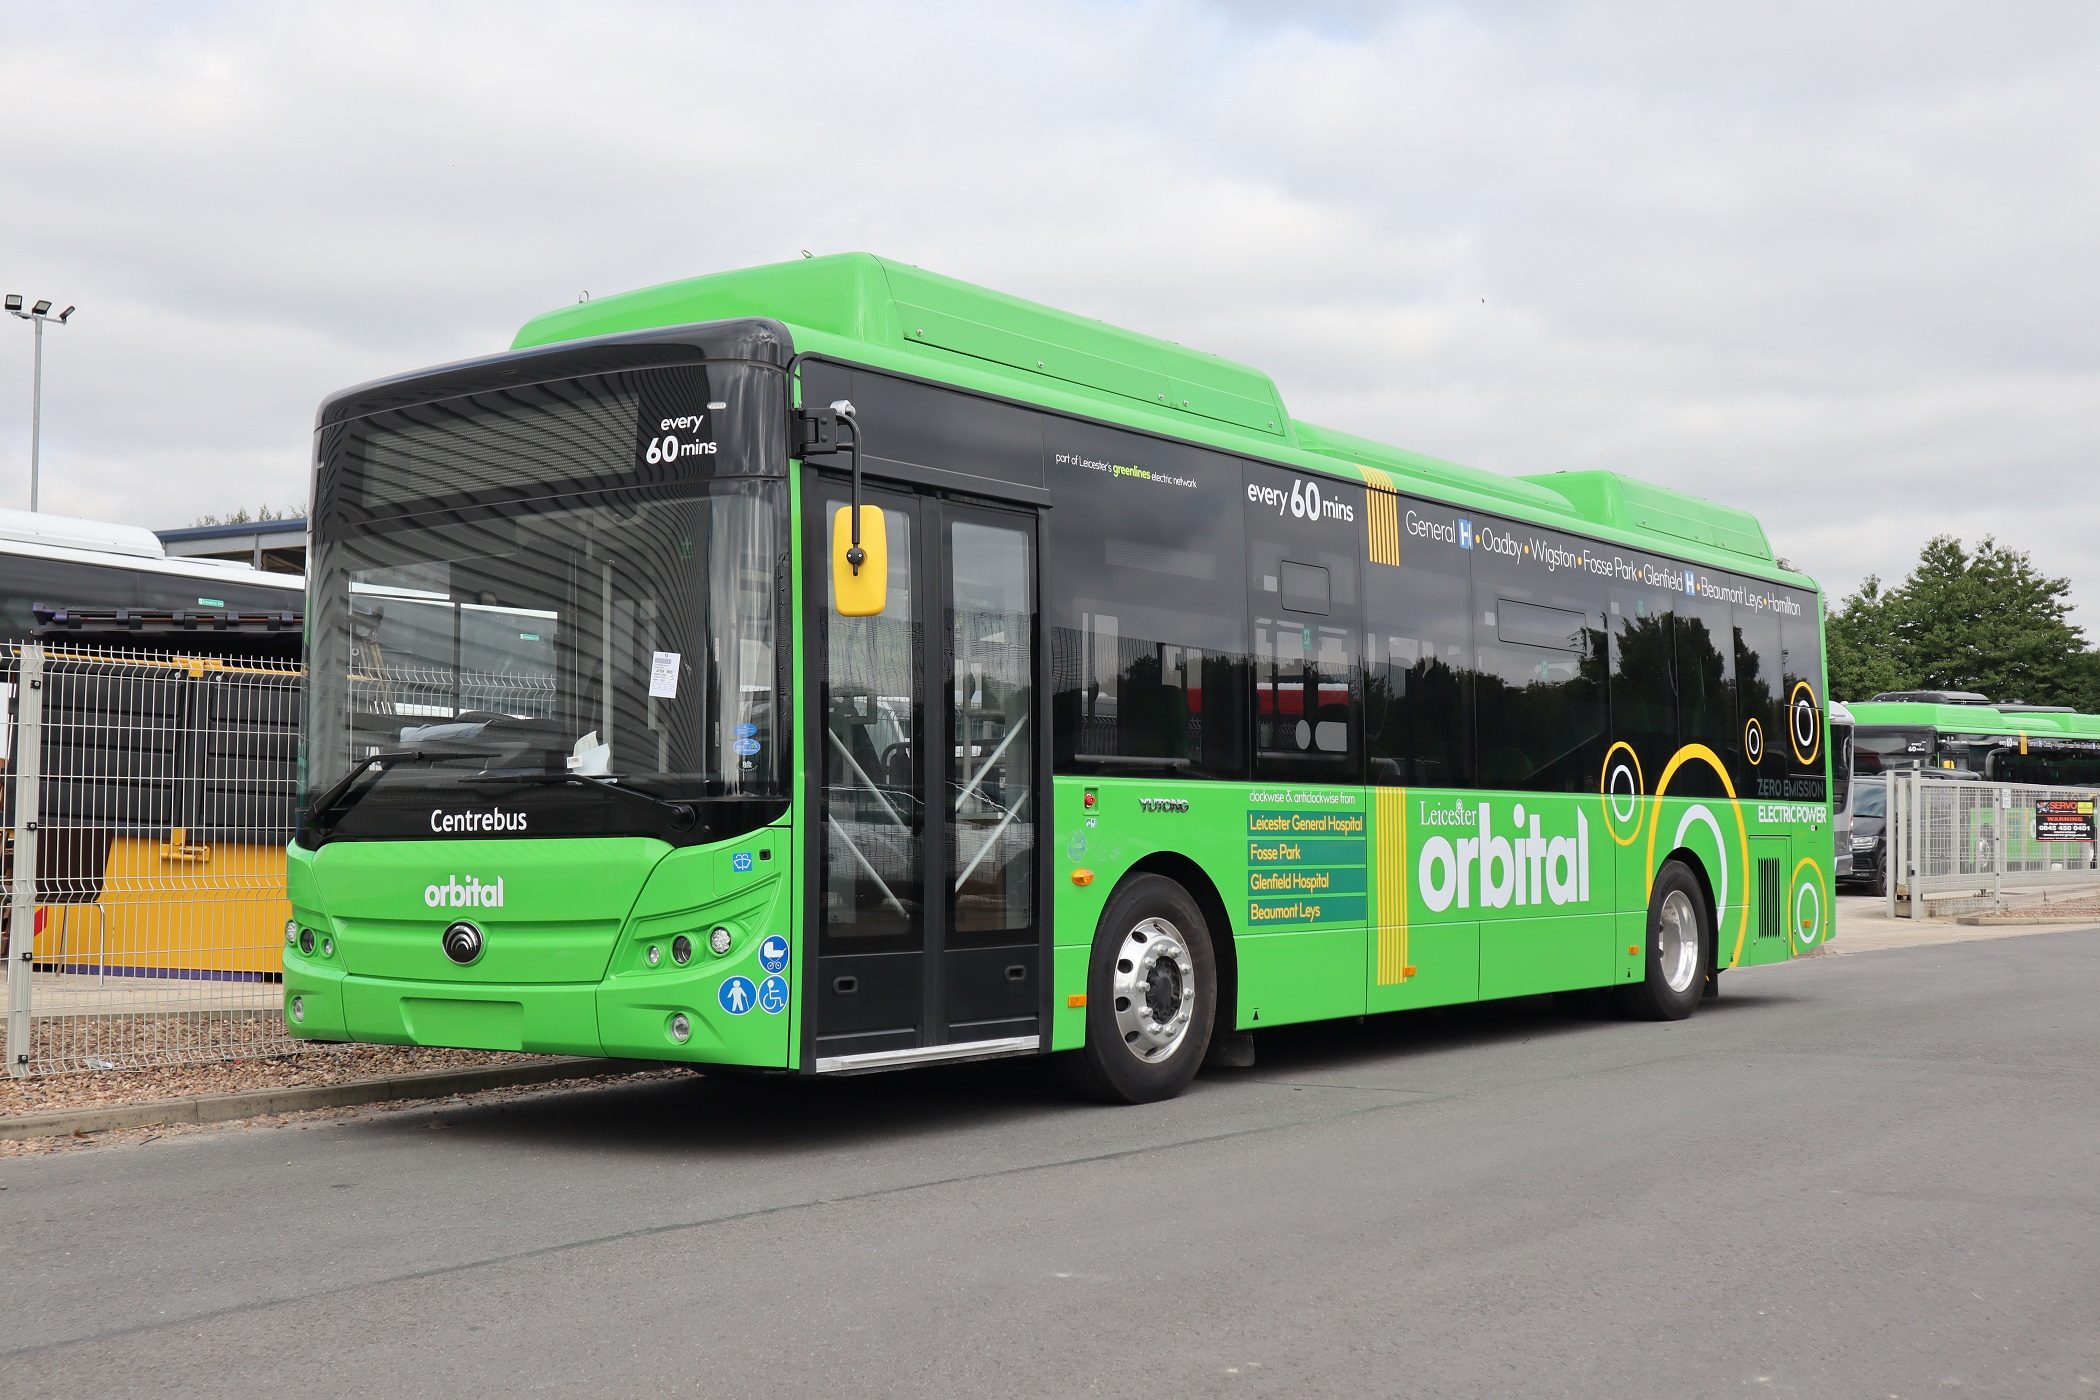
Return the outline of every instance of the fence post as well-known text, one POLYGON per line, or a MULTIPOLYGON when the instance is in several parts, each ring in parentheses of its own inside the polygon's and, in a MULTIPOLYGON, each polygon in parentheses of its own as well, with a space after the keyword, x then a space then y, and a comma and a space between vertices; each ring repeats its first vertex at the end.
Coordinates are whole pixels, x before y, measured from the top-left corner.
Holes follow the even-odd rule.
POLYGON ((2003 884, 2007 866, 2006 846, 2010 832, 2009 819, 2013 790, 2011 786, 2000 788, 1995 814, 1995 855, 1993 875, 1993 908, 2002 911, 2004 907, 2003 884))
POLYGON ((1890 771, 1888 775, 1887 811, 1882 874, 1885 891, 1885 917, 1891 920, 1895 918, 1903 833, 1902 806, 1902 780, 1900 772, 1890 771))
POLYGON ((26 1077, 30 1068, 33 959, 36 916, 36 885, 41 756, 42 705, 45 652, 41 642, 28 642, 21 647, 17 677, 17 715, 13 751, 15 841, 10 889, 10 956, 8 966, 7 1070, 12 1077, 26 1077))
POLYGON ((1924 825, 1922 767, 1915 766, 1910 770, 1903 868, 1906 894, 1906 916, 1916 921, 1920 912, 1918 873, 1922 867, 1924 846, 1921 840, 1921 829, 1924 825))

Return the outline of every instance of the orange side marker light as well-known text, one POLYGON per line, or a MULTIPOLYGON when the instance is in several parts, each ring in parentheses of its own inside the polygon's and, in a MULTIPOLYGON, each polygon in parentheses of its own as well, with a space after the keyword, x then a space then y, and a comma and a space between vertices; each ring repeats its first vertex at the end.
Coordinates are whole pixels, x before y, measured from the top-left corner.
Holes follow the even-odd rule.
POLYGON ((1402 970, 1402 977, 1404 981, 1417 975, 1417 969, 1413 966, 1404 966, 1402 970))
POLYGON ((1087 994, 1081 993, 1068 995, 1067 1002, 1068 1008, 1082 1008, 1086 1006, 1088 999, 1087 994))
POLYGON ((1639 945, 1629 945, 1626 953, 1630 956, 1638 955, 1640 951, 1639 945))
POLYGON ((1092 870, 1082 868, 1073 870, 1071 874, 1071 881, 1077 886, 1083 887, 1092 884, 1095 878, 1095 874, 1092 870))

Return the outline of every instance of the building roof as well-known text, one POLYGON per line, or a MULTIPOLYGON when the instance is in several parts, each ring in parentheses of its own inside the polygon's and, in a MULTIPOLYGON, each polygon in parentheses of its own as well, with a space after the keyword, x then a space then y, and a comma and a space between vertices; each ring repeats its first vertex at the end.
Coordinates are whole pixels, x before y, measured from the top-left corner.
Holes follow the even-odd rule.
POLYGON ((200 542, 227 542, 226 549, 235 547, 233 542, 248 542, 260 537, 263 548, 272 548, 303 544, 307 531, 307 519, 300 517, 254 522, 186 527, 151 532, 162 546, 190 544, 200 542))

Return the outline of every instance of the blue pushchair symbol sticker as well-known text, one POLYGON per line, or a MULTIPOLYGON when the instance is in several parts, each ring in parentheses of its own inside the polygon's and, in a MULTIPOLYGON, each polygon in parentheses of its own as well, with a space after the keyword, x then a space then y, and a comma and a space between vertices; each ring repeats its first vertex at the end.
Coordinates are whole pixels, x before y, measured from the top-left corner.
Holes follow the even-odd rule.
POLYGON ((759 944, 758 954, 762 967, 770 974, 777 974, 783 971, 789 960, 790 954, 788 942, 781 935, 770 935, 759 944))
POLYGON ((776 975, 767 977, 758 987, 757 995, 758 1005, 768 1014, 777 1015, 786 1007, 789 996, 788 986, 784 978, 776 975))
POLYGON ((749 872, 753 867, 753 855, 749 852, 737 852, 732 855, 731 861, 733 870, 740 873, 749 872))
POLYGON ((736 975, 723 980, 718 991, 718 1000, 723 1009, 731 1015, 738 1016, 746 1014, 758 998, 758 992, 749 978, 741 975, 736 975))

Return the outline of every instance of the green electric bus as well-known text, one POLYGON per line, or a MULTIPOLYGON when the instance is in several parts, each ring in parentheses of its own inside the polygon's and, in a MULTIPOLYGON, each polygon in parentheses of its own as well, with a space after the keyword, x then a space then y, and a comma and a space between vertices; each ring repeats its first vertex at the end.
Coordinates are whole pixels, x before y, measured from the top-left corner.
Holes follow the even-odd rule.
POLYGON ((1989 701, 1979 693, 1952 691, 1886 692, 1850 707, 1855 720, 1854 749, 1856 771, 1862 775, 1920 767, 1975 775, 1994 781, 2077 787, 2100 787, 2100 716, 2078 714, 2072 707, 1989 701))
POLYGON ((342 391, 318 414, 302 824, 292 851, 284 1003, 292 1033, 309 1038, 584 1053, 816 1074, 1048 1053, 1084 1093, 1129 1102, 1177 1094, 1209 1053, 1239 1060, 1259 1027, 1541 993, 1610 987, 1635 1015, 1685 1017, 1731 967, 1782 960, 1830 936, 1831 827, 1820 598, 1812 581, 1780 566, 1750 515, 1598 470, 1506 479, 1292 420, 1270 379, 1251 368, 862 254, 712 275, 558 309, 527 323, 508 352, 342 391))

